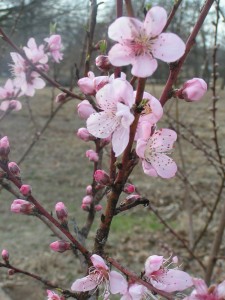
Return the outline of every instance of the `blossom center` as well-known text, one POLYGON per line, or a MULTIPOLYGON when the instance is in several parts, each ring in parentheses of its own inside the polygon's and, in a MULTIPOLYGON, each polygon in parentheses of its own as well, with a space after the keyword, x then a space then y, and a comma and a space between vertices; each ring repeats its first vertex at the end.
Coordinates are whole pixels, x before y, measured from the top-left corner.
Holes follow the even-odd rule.
POLYGON ((133 40, 130 40, 126 42, 127 45, 131 50, 134 54, 136 56, 138 56, 146 54, 151 54, 151 50, 153 43, 151 38, 145 34, 142 33, 135 37, 134 38, 133 40))

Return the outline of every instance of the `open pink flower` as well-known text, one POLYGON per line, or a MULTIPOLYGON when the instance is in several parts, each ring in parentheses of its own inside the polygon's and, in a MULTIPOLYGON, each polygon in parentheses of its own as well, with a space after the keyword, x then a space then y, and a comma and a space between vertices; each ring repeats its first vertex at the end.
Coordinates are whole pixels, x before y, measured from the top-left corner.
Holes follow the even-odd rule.
POLYGON ((15 88, 14 82, 10 79, 8 79, 5 84, 3 89, 1 86, 0 89, 0 99, 9 100, 15 100, 15 97, 19 95, 17 95, 19 90, 16 86, 15 88))
POLYGON ((80 292, 84 292, 93 290, 97 288, 101 285, 105 286, 104 287, 104 295, 108 296, 110 293, 113 294, 124 294, 127 288, 127 282, 123 276, 119 273, 115 271, 110 271, 108 267, 100 256, 99 256, 95 254, 91 256, 91 260, 94 266, 89 269, 89 275, 83 278, 79 279, 76 280, 72 285, 71 290, 73 291, 80 292))
POLYGON ((175 269, 168 269, 165 265, 165 263, 169 261, 165 259, 161 256, 155 255, 149 256, 145 263, 145 276, 150 279, 151 284, 156 288, 170 293, 176 291, 182 291, 192 286, 193 284, 192 279, 189 274, 183 271, 175 269))
POLYGON ((142 166, 145 173, 150 176, 159 176, 163 178, 170 178, 174 176, 177 170, 176 163, 167 155, 173 147, 173 143, 176 141, 177 135, 175 131, 168 129, 162 129, 154 132, 152 136, 147 139, 138 139, 137 144, 136 151, 138 155, 142 160, 142 166))
POLYGON ((38 47, 34 38, 31 38, 28 40, 27 47, 23 47, 23 49, 28 59, 32 61, 34 64, 38 63, 42 64, 46 64, 48 61, 48 57, 46 53, 45 55, 44 49, 44 45, 41 45, 38 47))
POLYGON ((167 21, 167 12, 161 7, 155 6, 149 10, 143 23, 134 18, 126 17, 121 17, 109 26, 108 34, 110 38, 118 42, 109 52, 109 61, 115 66, 122 66, 130 64, 133 66, 131 72, 134 76, 141 77, 147 77, 153 74, 157 67, 157 59, 160 59, 165 62, 173 62, 179 59, 184 54, 185 48, 185 44, 176 34, 170 33, 161 33, 167 21))
POLYGON ((194 278, 193 281, 195 288, 192 292, 190 296, 185 297, 184 300, 224 300, 225 298, 225 281, 222 282, 216 286, 217 285, 211 286, 213 287, 208 288, 204 281, 205 280, 194 278))
POLYGON ((2 102, 0 106, 0 110, 5 111, 17 111, 21 110, 22 106, 21 102, 17 100, 6 100, 2 102))
POLYGON ((96 95, 97 104, 102 111, 98 113, 91 114, 87 121, 87 128, 90 133, 94 136, 100 138, 108 138, 112 133, 112 146, 115 153, 116 157, 120 155, 125 149, 127 145, 129 140, 130 126, 133 122, 134 118, 133 114, 131 112, 131 108, 134 103, 133 89, 129 82, 126 81, 118 78, 106 85, 101 89, 100 89, 96 95))
POLYGON ((126 293, 124 293, 120 300, 136 300, 151 299, 155 299, 149 290, 145 286, 135 283, 128 285, 126 293))
POLYGON ((45 38, 44 41, 46 41, 48 45, 48 49, 47 49, 51 54, 55 62, 58 63, 63 59, 63 54, 60 52, 62 48, 61 37, 60 35, 52 35, 48 38, 45 38))

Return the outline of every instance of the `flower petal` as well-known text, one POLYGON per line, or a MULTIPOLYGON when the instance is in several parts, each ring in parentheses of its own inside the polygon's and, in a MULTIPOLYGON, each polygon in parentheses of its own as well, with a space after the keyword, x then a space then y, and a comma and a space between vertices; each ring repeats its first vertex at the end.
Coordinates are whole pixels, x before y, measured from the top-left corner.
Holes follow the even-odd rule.
POLYGON ((179 270, 177 270, 169 269, 162 273, 162 275, 158 275, 156 276, 156 280, 152 280, 150 281, 154 281, 153 285, 161 290, 165 291, 170 293, 176 291, 182 291, 194 285, 191 277, 190 276, 190 275, 183 271, 179 270))
POLYGON ((152 154, 149 158, 148 156, 148 160, 153 167, 156 171, 159 176, 166 179, 173 177, 174 177, 177 171, 177 166, 175 162, 170 157, 166 155, 161 153, 156 153, 158 154, 152 154))
POLYGON ((117 109, 116 116, 121 118, 120 122, 123 127, 128 129, 133 122, 134 120, 134 116, 135 115, 131 114, 130 109, 129 107, 121 103, 117 103, 117 109))
POLYGON ((95 277, 91 275, 89 275, 83 278, 79 279, 78 279, 72 284, 71 289, 73 291, 80 292, 84 292, 92 290, 96 288, 98 284, 97 283, 95 280, 95 277))
POLYGON ((93 254, 90 258, 92 262, 94 267, 98 268, 102 268, 106 270, 108 270, 108 268, 105 262, 102 257, 98 256, 100 255, 93 254))
POLYGON ((119 123, 118 119, 114 114, 105 112, 101 112, 99 113, 95 113, 91 114, 89 118, 87 120, 87 128, 90 133, 94 136, 100 138, 106 138, 110 136, 118 125, 119 125, 119 123))
POLYGON ((137 140, 136 151, 137 155, 141 158, 144 158, 145 156, 145 151, 147 143, 147 141, 143 139, 139 139, 137 140))
POLYGON ((112 48, 111 48, 108 54, 108 57, 111 64, 115 66, 123 66, 131 64, 132 60, 133 60, 134 56, 131 51, 130 48, 124 45, 116 43, 112 48))
POLYGON ((128 144, 129 140, 130 127, 126 128, 125 128, 122 126, 118 126, 114 132, 112 136, 112 143, 113 151, 115 152, 115 156, 118 157, 125 149, 128 144))
POLYGON ((175 34, 171 33, 162 33, 157 38, 152 46, 152 53, 154 57, 159 59, 165 62, 173 62, 177 60, 184 54, 185 50, 185 45, 183 41, 175 34))
POLYGON ((162 257, 164 256, 153 255, 148 257, 145 263, 145 271, 146 275, 150 277, 152 273, 159 270, 163 263, 164 258, 162 257))
POLYGON ((152 166, 152 165, 145 160, 143 160, 142 163, 143 170, 146 175, 153 177, 157 177, 158 175, 156 171, 152 166))
POLYGON ((167 14, 164 8, 156 6, 149 10, 146 16, 144 23, 144 27, 147 34, 148 35, 152 37, 154 37, 160 34, 162 31, 167 21, 167 14))
POLYGON ((109 26, 108 33, 109 38, 118 42, 123 42, 124 39, 128 39, 132 40, 134 37, 138 35, 141 30, 143 30, 143 23, 140 21, 134 18, 126 17, 121 17, 117 19, 109 26))
POLYGON ((132 64, 133 66, 131 72, 133 75, 139 77, 144 78, 152 75, 157 68, 158 64, 157 61, 148 54, 144 54, 144 55, 137 56, 133 59, 132 64))
POLYGON ((114 294, 120 293, 121 294, 125 294, 127 290, 128 284, 125 278, 119 273, 115 271, 111 271, 109 274, 109 278, 110 288, 111 293, 114 294))

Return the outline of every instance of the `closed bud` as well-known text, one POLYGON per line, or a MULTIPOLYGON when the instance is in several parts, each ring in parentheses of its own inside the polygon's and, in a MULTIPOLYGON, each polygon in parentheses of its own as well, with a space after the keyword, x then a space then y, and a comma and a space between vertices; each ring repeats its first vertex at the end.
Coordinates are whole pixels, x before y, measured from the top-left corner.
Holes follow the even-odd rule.
POLYGON ((71 250, 71 246, 69 242, 64 241, 60 240, 61 241, 56 241, 50 244, 50 248, 54 251, 57 252, 62 253, 68 250, 71 250))
POLYGON ((20 175, 20 169, 18 165, 14 162, 9 162, 8 165, 9 171, 15 176, 19 177, 20 175))
POLYGON ((184 99, 189 102, 193 101, 197 101, 201 99, 207 91, 207 85, 205 81, 203 79, 199 78, 194 78, 190 80, 189 80, 183 84, 183 87, 177 91, 176 90, 176 94, 180 99, 184 99))
POLYGON ((79 128, 77 132, 77 137, 86 142, 88 141, 92 141, 97 139, 96 138, 90 134, 88 130, 85 128, 79 128))
POLYGON ((10 148, 8 138, 6 135, 5 137, 1 138, 0 141, 0 157, 4 158, 2 159, 7 159, 8 157, 9 151, 10 153, 10 148))
POLYGON ((86 188, 86 194, 88 195, 92 195, 92 186, 90 185, 89 184, 86 188))
POLYGON ((126 183, 124 187, 123 191, 128 194, 133 194, 131 193, 135 192, 135 186, 133 184, 127 183, 126 183))
POLYGON ((102 71, 108 71, 112 68, 112 64, 110 62, 108 58, 108 56, 104 55, 98 55, 100 56, 96 57, 95 62, 96 66, 102 71))
POLYGON ((68 211, 66 207, 63 202, 58 202, 55 206, 55 210, 57 217, 61 222, 66 223, 68 219, 68 211))
POLYGON ((88 100, 83 100, 82 102, 78 104, 77 109, 78 114, 80 118, 86 120, 88 119, 90 115, 96 112, 92 105, 91 104, 88 100))
POLYGON ((55 101, 57 103, 61 103, 65 102, 65 101, 67 97, 68 96, 64 93, 60 93, 56 96, 55 101))
POLYGON ((95 78, 94 73, 90 71, 89 73, 88 71, 88 77, 85 77, 78 80, 78 85, 80 89, 84 94, 91 95, 95 95, 96 91, 95 92, 95 88, 93 80, 95 78))
POLYGON ((94 162, 98 162, 99 158, 98 154, 93 150, 91 149, 89 150, 87 150, 86 153, 86 157, 90 159, 89 160, 94 162))
POLYGON ((82 200, 82 204, 89 205, 90 205, 93 199, 93 197, 89 195, 85 196, 82 200))
POLYGON ((103 207, 101 206, 103 205, 97 204, 99 205, 95 205, 94 209, 96 210, 94 211, 101 211, 103 207))
POLYGON ((17 272, 13 269, 8 269, 8 275, 11 276, 15 274, 17 272))
POLYGON ((94 178, 96 182, 102 185, 109 185, 110 181, 110 177, 109 176, 104 170, 96 170, 94 174, 94 178))
POLYGON ((6 262, 8 262, 9 258, 9 252, 5 249, 3 249, 2 252, 2 259, 6 262))
POLYGON ((14 200, 11 206, 11 212, 12 212, 20 214, 26 214, 28 215, 33 213, 34 209, 34 205, 31 203, 25 200, 19 199, 15 199, 17 200, 14 200))
POLYGON ((21 194, 26 197, 31 195, 31 190, 32 190, 30 185, 22 185, 20 189, 21 194))

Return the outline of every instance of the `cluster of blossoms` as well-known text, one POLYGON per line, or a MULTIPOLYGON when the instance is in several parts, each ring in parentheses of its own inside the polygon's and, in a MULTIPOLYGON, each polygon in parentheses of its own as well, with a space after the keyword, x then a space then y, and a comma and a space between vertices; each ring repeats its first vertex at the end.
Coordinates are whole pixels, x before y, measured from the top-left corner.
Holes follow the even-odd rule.
POLYGON ((44 39, 45 43, 39 46, 38 47, 34 38, 30 38, 28 41, 27 46, 23 47, 23 51, 24 57, 20 54, 15 52, 11 52, 10 54, 14 64, 11 64, 11 68, 13 79, 8 79, 5 84, 4 87, 0 87, 0 100, 2 100, 0 106, 0 110, 5 111, 10 111, 12 110, 17 111, 21 109, 22 105, 18 98, 24 95, 32 97, 35 93, 35 89, 41 89, 45 86, 45 82, 37 71, 38 70, 46 72, 49 68, 48 63, 48 59, 50 55, 54 62, 59 63, 62 58, 61 48, 62 50, 61 35, 51 35, 50 37, 44 39))
MULTIPOLYGON (((84 94, 95 96, 95 109, 88 100, 85 100, 78 105, 78 114, 82 119, 86 119, 87 128, 79 128, 77 135, 85 141, 92 141, 97 138, 102 139, 110 139, 116 157, 120 156, 124 151, 128 144, 130 136, 130 128, 136 116, 135 110, 136 92, 128 81, 123 73, 120 78, 114 78, 114 76, 101 76, 95 77, 94 73, 89 72, 88 77, 82 78, 78 81, 78 85, 84 94)), ((185 49, 185 45, 181 39, 176 35, 171 33, 161 33, 166 23, 167 18, 165 9, 158 7, 153 7, 147 14, 144 23, 134 18, 124 17, 118 18, 114 23, 110 25, 108 32, 110 38, 118 42, 109 52, 108 61, 115 66, 120 66, 132 64, 131 74, 140 77, 146 77, 151 75, 157 69, 157 64, 156 57, 166 62, 173 62, 180 58, 184 53, 185 49)), ((174 176, 177 170, 176 164, 168 155, 172 150, 177 137, 176 133, 170 129, 157 129, 156 124, 161 118, 163 114, 163 109, 158 99, 145 91, 141 103, 141 113, 138 123, 135 138, 137 143, 136 152, 142 161, 143 171, 150 176, 159 176, 163 178, 170 178, 174 176)), ((203 79, 195 78, 186 82, 182 88, 174 91, 174 96, 190 101, 195 101, 200 99, 207 90, 207 86, 203 79)), ((98 161, 98 154, 93 150, 88 150, 86 154, 89 159, 96 162, 98 161)), ((103 65, 107 63, 104 55, 103 65)), ((101 60, 96 58, 99 66, 101 60)))
MULTIPOLYGON (((109 299, 110 294, 120 294, 122 300, 138 300, 144 299, 149 296, 153 296, 149 290, 144 286, 138 283, 132 281, 127 281, 121 274, 116 271, 111 271, 102 258, 95 254, 90 257, 93 265, 89 270, 89 275, 83 278, 76 280, 72 285, 71 290, 77 292, 95 291, 99 286, 103 286, 103 291, 104 299, 109 299)), ((192 286, 193 284, 192 279, 186 272, 176 269, 169 269, 165 265, 169 262, 161 256, 153 255, 148 258, 145 263, 145 270, 143 278, 146 282, 150 282, 153 286, 159 290, 171 293, 177 291, 182 291, 192 286)), ((172 263, 176 264, 178 259, 174 256, 172 263)))

